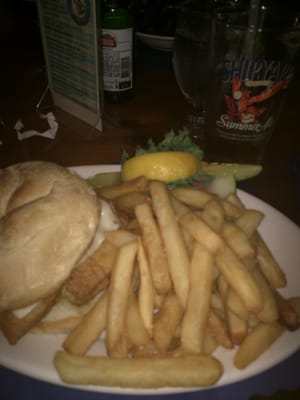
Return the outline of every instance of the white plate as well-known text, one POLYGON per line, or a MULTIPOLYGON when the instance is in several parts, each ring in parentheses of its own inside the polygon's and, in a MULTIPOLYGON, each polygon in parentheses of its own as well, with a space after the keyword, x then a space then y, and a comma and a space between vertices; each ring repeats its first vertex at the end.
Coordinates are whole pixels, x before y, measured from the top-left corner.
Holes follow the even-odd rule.
MULTIPOLYGON (((299 295, 300 270, 298 266, 300 257, 300 229, 294 223, 272 207, 260 200, 240 190, 239 195, 247 207, 260 210, 266 215, 259 230, 275 256, 287 275, 288 287, 282 290, 283 295, 292 296, 299 295)), ((0 364, 13 370, 38 379, 65 386, 60 380, 53 366, 52 362, 55 351, 61 347, 64 335, 41 335, 27 334, 16 346, 10 346, 0 333, 0 364)), ((267 370, 285 359, 295 352, 300 348, 300 335, 298 331, 284 333, 259 359, 243 371, 236 370, 232 364, 233 351, 219 350, 214 354, 224 363, 224 374, 217 384, 218 387, 243 380, 267 370)), ((178 393, 192 391, 196 389, 171 388, 151 389, 146 390, 87 386, 79 386, 84 390, 120 394, 155 394, 160 395, 170 393, 178 393)), ((88 177, 100 172, 119 171, 119 166, 105 165, 101 166, 83 166, 73 168, 84 177, 88 177)), ((99 340, 91 350, 91 354, 104 354, 103 341, 99 340)))
POLYGON ((170 36, 162 36, 149 34, 138 32, 137 31, 136 35, 141 41, 142 42, 153 49, 163 51, 172 51, 173 47, 174 37, 170 36))

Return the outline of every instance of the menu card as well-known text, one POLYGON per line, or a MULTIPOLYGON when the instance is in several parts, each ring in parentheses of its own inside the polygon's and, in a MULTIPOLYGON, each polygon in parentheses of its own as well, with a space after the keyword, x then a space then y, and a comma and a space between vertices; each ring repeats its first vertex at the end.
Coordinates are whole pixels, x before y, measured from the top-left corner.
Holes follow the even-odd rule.
POLYGON ((102 105, 101 69, 99 35, 96 33, 100 31, 99 22, 99 7, 94 0, 38 0, 38 7, 40 24, 47 69, 49 85, 54 104, 65 111, 80 119, 99 130, 102 131, 101 109, 102 105))

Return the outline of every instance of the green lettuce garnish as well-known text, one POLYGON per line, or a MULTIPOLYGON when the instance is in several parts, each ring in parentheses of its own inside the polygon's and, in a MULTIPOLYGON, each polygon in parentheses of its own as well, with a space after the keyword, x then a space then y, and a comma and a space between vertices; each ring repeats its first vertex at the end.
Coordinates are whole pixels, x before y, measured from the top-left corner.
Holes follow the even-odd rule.
POLYGON ((190 187, 192 186, 197 187, 202 190, 205 190, 205 187, 210 184, 213 180, 215 176, 208 175, 201 172, 198 172, 193 175, 187 178, 168 183, 167 186, 171 189, 173 189, 177 187, 190 187))
POLYGON ((139 147, 136 150, 136 155, 141 155, 147 153, 159 152, 168 151, 177 151, 188 152, 193 154, 202 161, 203 157, 203 152, 190 138, 188 130, 184 128, 177 133, 173 130, 167 133, 162 141, 157 144, 154 143, 152 139, 148 139, 147 147, 146 149, 139 147))
MULTIPOLYGON (((135 152, 134 156, 142 155, 147 153, 151 153, 167 151, 177 151, 188 152, 193 154, 202 161, 203 157, 203 151, 192 140, 189 135, 189 131, 185 128, 176 131, 172 130, 170 132, 166 133, 162 141, 156 144, 152 139, 148 139, 146 147, 137 146, 135 152)), ((125 162, 130 157, 128 153, 124 150, 122 154, 121 160, 121 164, 125 162)))

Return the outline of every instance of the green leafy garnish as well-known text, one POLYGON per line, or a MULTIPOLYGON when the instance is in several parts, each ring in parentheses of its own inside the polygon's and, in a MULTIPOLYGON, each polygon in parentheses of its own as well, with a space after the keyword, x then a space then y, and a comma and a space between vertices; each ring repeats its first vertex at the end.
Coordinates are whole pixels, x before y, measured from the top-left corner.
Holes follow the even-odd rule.
MULTIPOLYGON (((134 156, 143 155, 143 154, 159 152, 168 151, 175 151, 188 152, 193 154, 202 161, 203 157, 203 151, 192 140, 189 135, 189 131, 185 128, 176 131, 172 130, 170 132, 166 133, 164 138, 160 143, 155 143, 150 137, 145 148, 137 146, 134 156)), ((121 164, 123 163, 130 157, 126 151, 123 152, 121 159, 121 164)))
POLYGON ((189 187, 193 186, 198 187, 201 189, 203 189, 213 181, 215 177, 214 176, 205 174, 201 172, 198 172, 193 175, 187 178, 168 183, 167 186, 171 189, 173 189, 177 187, 189 187))

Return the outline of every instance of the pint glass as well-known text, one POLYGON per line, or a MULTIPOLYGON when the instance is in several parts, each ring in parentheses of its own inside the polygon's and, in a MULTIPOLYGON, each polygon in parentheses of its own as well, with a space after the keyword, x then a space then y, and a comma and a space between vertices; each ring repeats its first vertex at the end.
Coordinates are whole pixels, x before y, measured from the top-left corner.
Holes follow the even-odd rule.
POLYGON ((214 37, 215 59, 213 77, 210 87, 206 132, 206 153, 209 160, 223 162, 261 163, 265 148, 277 123, 288 88, 294 74, 295 58, 300 45, 300 31, 296 16, 279 9, 269 9, 262 6, 254 11, 250 9, 235 11, 225 10, 216 10, 214 24, 214 37))

